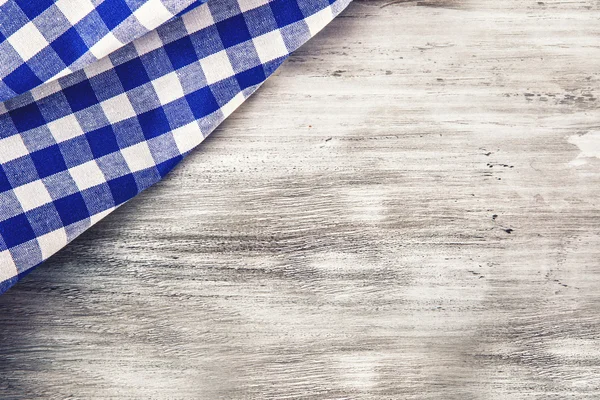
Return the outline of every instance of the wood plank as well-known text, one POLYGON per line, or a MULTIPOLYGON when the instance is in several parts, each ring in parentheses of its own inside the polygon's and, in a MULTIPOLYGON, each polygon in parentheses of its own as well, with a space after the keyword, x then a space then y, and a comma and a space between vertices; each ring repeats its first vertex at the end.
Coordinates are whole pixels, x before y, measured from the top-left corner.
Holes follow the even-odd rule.
POLYGON ((0 387, 2 398, 99 397, 138 398, 288 398, 519 399, 597 398, 600 391, 600 117, 598 97, 600 89, 600 4, 595 0, 543 1, 504 0, 356 1, 323 32, 293 55, 277 73, 168 178, 109 216, 0 298, 0 387))

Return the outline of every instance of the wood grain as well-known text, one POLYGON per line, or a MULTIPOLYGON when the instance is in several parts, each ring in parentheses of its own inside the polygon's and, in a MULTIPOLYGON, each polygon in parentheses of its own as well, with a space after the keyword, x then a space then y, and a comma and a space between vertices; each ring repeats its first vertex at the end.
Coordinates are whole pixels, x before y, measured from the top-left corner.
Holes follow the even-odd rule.
POLYGON ((356 1, 323 32, 293 55, 274 77, 165 180, 112 214, 0 298, 0 389, 2 398, 208 398, 592 399, 600 397, 600 79, 600 3, 596 0, 537 1, 513 0, 377 1, 356 1))

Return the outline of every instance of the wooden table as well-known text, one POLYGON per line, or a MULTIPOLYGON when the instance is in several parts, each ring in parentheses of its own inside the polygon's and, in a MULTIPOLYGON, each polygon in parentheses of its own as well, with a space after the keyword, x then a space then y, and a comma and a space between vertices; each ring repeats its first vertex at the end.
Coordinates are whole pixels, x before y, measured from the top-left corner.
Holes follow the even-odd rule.
POLYGON ((0 398, 223 398, 596 399, 600 397, 600 5, 597 0, 536 1, 507 0, 356 1, 321 34, 293 55, 273 78, 166 179, 105 219, 0 298, 0 398))

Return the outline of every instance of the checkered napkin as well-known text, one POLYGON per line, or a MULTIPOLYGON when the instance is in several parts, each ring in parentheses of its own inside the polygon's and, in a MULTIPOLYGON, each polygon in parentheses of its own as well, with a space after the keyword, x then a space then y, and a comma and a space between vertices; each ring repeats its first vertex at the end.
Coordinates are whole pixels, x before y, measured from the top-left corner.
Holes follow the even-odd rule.
POLYGON ((10 27, 3 25, 1 49, 3 82, 0 92, 7 100, 0 104, 0 293, 15 283, 18 279, 120 205, 162 178, 255 90, 297 48, 315 34, 343 10, 350 0, 212 0, 208 2, 156 0, 8 0, 1 10, 2 21, 14 20, 10 27), (88 17, 96 23, 81 25, 88 17))

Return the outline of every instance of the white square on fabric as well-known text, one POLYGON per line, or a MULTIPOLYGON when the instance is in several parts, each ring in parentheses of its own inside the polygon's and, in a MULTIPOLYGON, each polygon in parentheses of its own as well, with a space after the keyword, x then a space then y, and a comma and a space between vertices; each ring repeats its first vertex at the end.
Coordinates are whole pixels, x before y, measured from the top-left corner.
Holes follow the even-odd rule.
POLYGON ((106 182, 106 178, 95 161, 92 160, 85 163, 72 168, 69 168, 69 172, 76 184, 80 191, 82 191, 89 188, 106 182))
POLYGON ((180 153, 185 153, 189 151, 198 145, 203 139, 203 135, 199 126, 197 122, 194 121, 186 125, 171 131, 175 142, 180 153))
POLYGON ((54 254, 68 243, 67 235, 64 228, 61 228, 54 231, 50 232, 38 237, 37 240, 39 246, 41 250, 43 259, 47 258, 54 254))
POLYGON ((17 31, 7 38, 7 40, 10 44, 19 54, 23 60, 27 61, 43 49, 50 45, 48 42, 33 23, 34 22, 29 22, 17 31))
POLYGON ((131 103, 125 92, 119 95, 111 98, 100 103, 103 110, 107 118, 111 124, 130 118, 136 115, 131 103))
POLYGON ((108 209, 96 214, 90 216, 90 224, 93 225, 100 221, 102 219, 109 214, 116 208, 114 207, 112 207, 108 209))
POLYGON ((152 84, 161 103, 163 105, 180 98, 184 96, 183 88, 179 79, 176 72, 174 71, 157 79, 152 81, 152 84))
POLYGON ((31 94, 33 99, 37 101, 50 95, 60 91, 62 88, 59 83, 60 82, 56 81, 50 81, 46 83, 31 90, 31 94))
POLYGON ((252 39, 261 63, 266 63, 275 59, 288 55, 288 51, 281 34, 278 29, 252 39))
POLYGON ((239 0, 239 5, 241 12, 245 12, 249 10, 257 8, 263 5, 267 4, 272 0, 239 0))
POLYGON ((67 75, 73 72, 70 68, 66 68, 64 69, 49 79, 48 82, 51 82, 57 80, 62 77, 67 75))
POLYGON ((30 153, 24 144, 21 135, 17 134, 0 140, 0 163, 5 163, 21 157, 30 153))
POLYGON ((133 14, 140 23, 149 30, 153 30, 164 22, 173 17, 173 15, 164 5, 161 0, 149 0, 135 11, 133 14))
POLYGON ((110 32, 90 48, 90 52, 98 59, 102 58, 123 46, 123 44, 114 36, 112 32, 110 32))
POLYGON ((74 114, 70 114, 64 117, 53 121, 47 124, 47 126, 51 132, 57 143, 63 142, 72 138, 83 135, 84 133, 78 121, 74 114))
POLYGON ((55 4, 71 24, 74 25, 94 10, 94 5, 91 1, 87 0, 58 0, 55 4))
POLYGON ((11 278, 18 274, 14 261, 9 251, 5 250, 0 252, 0 282, 11 278))
POLYGON ((242 92, 239 92, 227 103, 223 106, 221 108, 224 118, 228 116, 244 102, 245 98, 245 97, 242 92))
POLYGON ((155 162, 153 158, 149 148, 147 142, 144 141, 134 145, 121 150, 121 154, 125 160, 131 172, 136 172, 148 168, 155 166, 155 162))
POLYGON ((185 14, 181 17, 183 21, 187 31, 190 34, 194 33, 214 24, 214 20, 209 8, 206 4, 205 4, 185 14))
POLYGON ((163 46, 163 43, 159 36, 157 31, 155 30, 149 32, 140 38, 133 41, 134 46, 139 56, 146 54, 163 46))
POLYGON ((308 25, 310 33, 313 36, 321 30, 332 20, 333 16, 332 12, 331 7, 327 7, 312 15, 308 17, 303 21, 308 25))
POLYGON ((18 187, 12 190, 18 199, 22 207, 25 212, 31 210, 48 203, 53 202, 45 186, 41 180, 37 180, 18 187))
POLYGON ((110 57, 104 57, 93 63, 84 68, 84 71, 87 77, 90 78, 96 76, 113 68, 114 66, 111 61, 110 57))
POLYGON ((225 49, 221 51, 216 53, 201 60, 200 63, 206 78, 208 85, 212 84, 235 75, 225 49))

